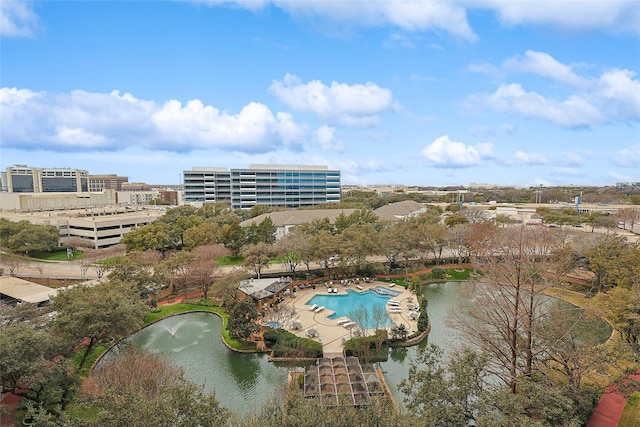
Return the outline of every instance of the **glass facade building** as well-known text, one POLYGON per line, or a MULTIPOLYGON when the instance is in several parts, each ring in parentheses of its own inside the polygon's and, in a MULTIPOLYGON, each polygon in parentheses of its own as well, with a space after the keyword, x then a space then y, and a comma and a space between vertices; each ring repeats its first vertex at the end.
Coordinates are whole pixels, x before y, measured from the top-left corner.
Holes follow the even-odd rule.
POLYGON ((7 191, 15 193, 41 193, 64 192, 89 192, 88 177, 88 173, 86 170, 70 169, 55 169, 35 168, 19 165, 8 167, 6 171, 7 181, 7 191))
POLYGON ((227 202, 235 209, 248 209, 257 204, 287 208, 296 208, 340 201, 340 170, 330 170, 325 166, 273 165, 252 165, 248 168, 227 170, 223 168, 193 168, 189 171, 184 171, 185 202, 227 202))

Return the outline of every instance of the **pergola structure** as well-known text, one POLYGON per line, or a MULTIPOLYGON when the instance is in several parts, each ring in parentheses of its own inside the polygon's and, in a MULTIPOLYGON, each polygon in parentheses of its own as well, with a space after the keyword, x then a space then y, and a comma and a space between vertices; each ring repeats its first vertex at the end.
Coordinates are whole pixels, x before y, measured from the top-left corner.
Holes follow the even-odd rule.
POLYGON ((242 299, 251 298, 256 302, 258 311, 262 310, 264 305, 276 303, 278 298, 287 294, 292 295, 293 287, 292 289, 293 282, 290 277, 281 277, 276 279, 272 278, 268 279, 250 279, 242 281, 238 287, 237 297, 242 299))
POLYGON ((326 357, 317 359, 316 365, 305 368, 304 375, 304 398, 319 398, 324 405, 329 407, 342 406, 354 406, 359 407, 368 405, 371 397, 385 394, 383 386, 379 380, 374 367, 370 364, 361 365, 357 357, 351 356, 347 357, 338 356, 330 358, 326 357))

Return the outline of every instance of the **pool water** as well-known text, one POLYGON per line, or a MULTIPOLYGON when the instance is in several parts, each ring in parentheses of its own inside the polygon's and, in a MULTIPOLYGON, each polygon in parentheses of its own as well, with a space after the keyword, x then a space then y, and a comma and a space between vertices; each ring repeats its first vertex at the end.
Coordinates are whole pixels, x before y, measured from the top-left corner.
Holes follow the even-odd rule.
POLYGON ((400 295, 401 292, 396 291, 385 287, 380 286, 376 286, 378 287, 373 288, 373 291, 381 295, 383 295, 393 297, 400 295))
MULTIPOLYGON (((315 304, 336 312, 329 316, 330 319, 337 319, 343 317, 350 317, 350 313, 362 308, 369 310, 369 317, 371 317, 373 306, 380 306, 386 312, 386 303, 391 297, 388 295, 381 295, 371 291, 358 292, 348 289, 346 294, 330 295, 316 295, 309 300, 306 304, 310 306, 315 304)), ((391 325, 392 321, 387 317, 387 321, 386 325, 391 325)), ((369 330, 374 325, 363 325, 369 330)))

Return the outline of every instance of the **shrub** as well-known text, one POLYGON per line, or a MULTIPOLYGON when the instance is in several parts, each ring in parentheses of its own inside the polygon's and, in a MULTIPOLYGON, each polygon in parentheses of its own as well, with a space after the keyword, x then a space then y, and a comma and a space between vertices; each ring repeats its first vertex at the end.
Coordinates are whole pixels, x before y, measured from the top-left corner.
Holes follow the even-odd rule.
POLYGON ((417 324, 418 329, 419 333, 425 331, 428 327, 429 323, 429 319, 427 311, 428 301, 425 297, 421 298, 419 303, 420 305, 420 313, 417 324))
POLYGON ((432 277, 435 279, 444 279, 446 276, 446 272, 443 268, 439 267, 434 267, 432 270, 432 277))
POLYGON ((264 336, 265 344, 272 349, 272 357, 301 358, 317 358, 322 356, 322 345, 315 341, 305 338, 298 337, 292 333, 282 329, 272 329, 264 332, 264 336))

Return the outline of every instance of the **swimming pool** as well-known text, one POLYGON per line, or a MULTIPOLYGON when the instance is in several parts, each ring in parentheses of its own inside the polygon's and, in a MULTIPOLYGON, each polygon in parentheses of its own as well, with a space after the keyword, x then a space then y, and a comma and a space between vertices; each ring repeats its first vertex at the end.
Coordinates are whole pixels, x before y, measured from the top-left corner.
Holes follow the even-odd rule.
MULTIPOLYGON (((306 304, 310 306, 315 304, 336 312, 328 317, 331 319, 337 319, 343 317, 349 317, 350 313, 361 308, 366 308, 369 312, 369 317, 371 317, 372 310, 374 306, 380 306, 386 314, 386 303, 391 298, 390 295, 382 295, 372 291, 358 292, 348 289, 346 294, 330 295, 316 295, 309 300, 306 304)), ((386 325, 391 325, 392 321, 386 316, 386 325)), ((368 329, 373 328, 374 324, 364 325, 368 329)))
POLYGON ((401 294, 401 292, 397 291, 381 286, 375 286, 377 287, 371 289, 379 295, 390 296, 388 297, 393 297, 397 296, 401 294))

